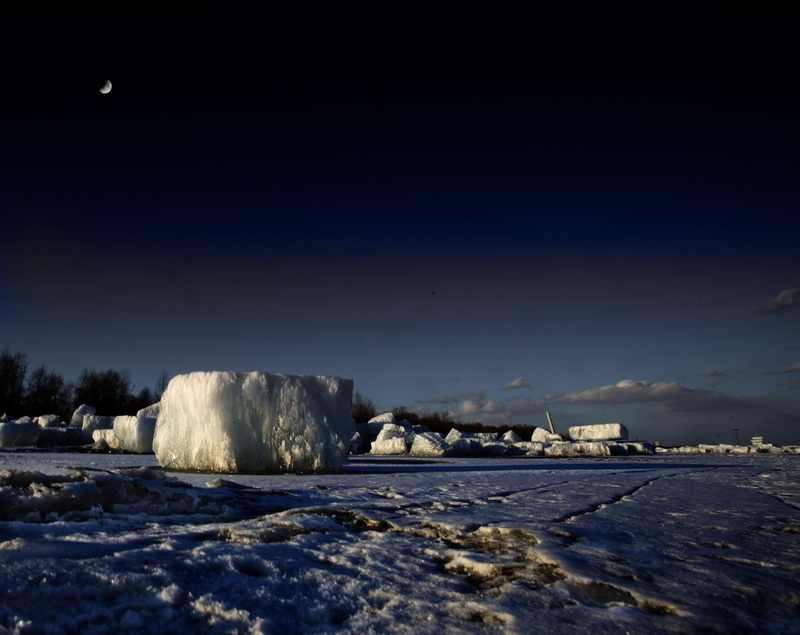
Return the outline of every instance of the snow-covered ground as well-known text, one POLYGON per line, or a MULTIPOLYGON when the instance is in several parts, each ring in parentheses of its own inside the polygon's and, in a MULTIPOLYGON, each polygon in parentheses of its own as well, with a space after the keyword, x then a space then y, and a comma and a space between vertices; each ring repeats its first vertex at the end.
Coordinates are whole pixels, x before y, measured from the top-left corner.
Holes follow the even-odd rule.
POLYGON ((642 457, 557 459, 501 458, 419 460, 408 457, 354 457, 339 475, 217 475, 162 472, 153 456, 78 454, 7 449, 0 452, 0 631, 42 633, 533 633, 787 633, 800 631, 800 457, 792 455, 698 456, 659 455, 642 457))

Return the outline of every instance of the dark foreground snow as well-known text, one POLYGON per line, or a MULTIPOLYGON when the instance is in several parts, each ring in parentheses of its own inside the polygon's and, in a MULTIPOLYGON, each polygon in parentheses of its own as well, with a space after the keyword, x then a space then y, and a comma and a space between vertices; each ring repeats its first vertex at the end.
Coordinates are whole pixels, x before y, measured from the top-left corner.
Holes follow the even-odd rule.
POLYGON ((4 451, 0 455, 0 632, 63 633, 523 633, 628 632, 779 633, 800 631, 800 457, 788 455, 724 456, 659 456, 613 459, 445 459, 433 461, 357 457, 341 474, 312 476, 164 474, 153 457, 4 451))

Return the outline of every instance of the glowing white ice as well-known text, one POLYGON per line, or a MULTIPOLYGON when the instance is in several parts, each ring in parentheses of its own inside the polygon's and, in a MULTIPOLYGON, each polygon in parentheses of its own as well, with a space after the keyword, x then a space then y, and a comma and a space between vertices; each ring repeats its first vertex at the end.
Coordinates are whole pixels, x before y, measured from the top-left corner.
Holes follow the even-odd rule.
POLYGON ((280 375, 261 372, 242 373, 228 372, 195 372, 174 377, 162 396, 153 442, 153 450, 161 466, 172 469, 231 473, 276 471, 315 472, 335 470, 345 461, 354 426, 351 414, 352 380, 333 377, 280 375))

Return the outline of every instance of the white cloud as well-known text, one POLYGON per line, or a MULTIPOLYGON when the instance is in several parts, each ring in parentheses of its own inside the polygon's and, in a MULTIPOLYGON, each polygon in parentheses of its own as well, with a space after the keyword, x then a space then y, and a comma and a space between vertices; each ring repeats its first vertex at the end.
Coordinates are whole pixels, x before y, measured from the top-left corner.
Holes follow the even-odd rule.
POLYGON ((466 398, 463 394, 453 394, 451 395, 441 395, 419 399, 415 402, 423 405, 430 404, 454 404, 466 398))
POLYGON ((800 372, 800 362, 799 362, 771 371, 766 374, 774 374, 795 373, 800 372))
POLYGON ((480 401, 472 399, 468 399, 461 402, 458 407, 459 414, 465 414, 470 415, 475 414, 481 412, 483 405, 480 401))
POLYGON ((800 300, 800 288, 793 288, 781 291, 775 298, 757 310, 758 314, 770 314, 779 312, 797 305, 800 300))
POLYGON ((556 391, 548 391, 539 398, 544 401, 550 401, 555 400, 561 397, 563 393, 556 391))
POLYGON ((489 400, 483 407, 482 411, 488 414, 492 414, 505 413, 507 408, 505 404, 500 400, 489 400))
POLYGON ((503 390, 512 390, 530 386, 526 380, 525 377, 521 376, 505 383, 501 388, 503 390))
POLYGON ((569 404, 586 405, 602 404, 607 405, 617 405, 641 403, 657 403, 669 410, 678 411, 701 411, 724 410, 732 408, 740 408, 750 404, 745 400, 732 398, 715 391, 689 388, 673 382, 657 382, 626 380, 614 384, 586 390, 567 393, 558 398, 560 402, 569 404))

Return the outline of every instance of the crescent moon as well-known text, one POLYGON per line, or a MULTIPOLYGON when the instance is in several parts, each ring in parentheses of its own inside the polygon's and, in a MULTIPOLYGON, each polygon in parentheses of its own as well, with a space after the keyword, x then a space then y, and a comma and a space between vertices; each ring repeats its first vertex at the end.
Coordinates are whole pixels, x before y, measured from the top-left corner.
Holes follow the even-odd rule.
POLYGON ((104 94, 106 94, 110 92, 112 87, 111 81, 107 80, 106 81, 104 85, 99 91, 100 92, 104 94))

